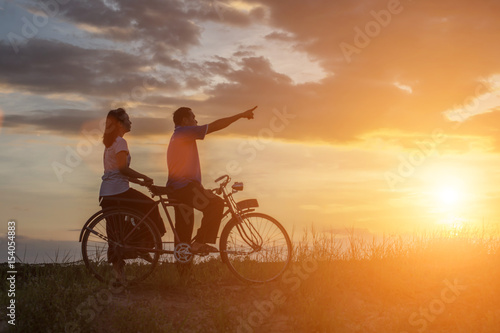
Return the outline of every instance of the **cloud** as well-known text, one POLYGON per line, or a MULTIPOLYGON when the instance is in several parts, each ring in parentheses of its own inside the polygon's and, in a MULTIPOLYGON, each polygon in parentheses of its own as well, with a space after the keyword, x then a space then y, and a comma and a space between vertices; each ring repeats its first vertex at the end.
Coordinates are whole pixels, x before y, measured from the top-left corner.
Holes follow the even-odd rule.
MULTIPOLYGON (((70 2, 61 7, 60 17, 74 24, 87 31, 92 38, 103 38, 116 41, 129 42, 140 40, 146 45, 152 45, 156 42, 163 46, 167 45, 172 49, 184 51, 190 46, 198 44, 201 28, 192 22, 190 15, 181 1, 171 1, 149 0, 139 2, 133 1, 126 1, 114 2, 112 7, 103 1, 85 1, 81 0, 70 2)), ((39 8, 38 4, 34 3, 29 8, 39 8)))
MULTIPOLYGON (((254 20, 258 20, 261 16, 259 8, 255 8, 248 12, 234 7, 230 2, 218 0, 205 0, 188 2, 176 0, 165 1, 159 0, 129 1, 118 1, 111 4, 101 1, 82 1, 72 1, 61 8, 61 17, 87 31, 92 38, 103 38, 114 41, 131 42, 137 41, 145 48, 158 52, 162 50, 185 52, 191 47, 199 44, 203 28, 196 22, 211 21, 220 22, 226 25, 247 26, 254 20)), ((38 8, 39 4, 33 4, 30 8, 38 8)))
POLYGON ((2 74, 0 82, 13 87, 22 88, 34 93, 67 93, 71 92, 95 96, 111 96, 126 92, 131 92, 134 88, 143 86, 146 80, 150 86, 167 89, 178 89, 178 83, 172 79, 164 82, 155 79, 143 72, 144 61, 139 58, 119 50, 97 50, 85 49, 80 47, 59 42, 35 39, 28 43, 20 54, 14 54, 6 43, 0 43, 0 70, 2 74))
MULTIPOLYGON (((69 136, 76 136, 80 135, 82 131, 94 132, 97 130, 102 133, 103 130, 102 125, 108 111, 99 111, 68 109, 60 109, 58 110, 35 110, 22 114, 13 114, 5 115, 4 120, 4 127, 27 133, 32 133, 35 131, 47 131, 53 134, 69 136)), ((163 135, 174 129, 171 123, 171 117, 157 118, 134 116, 132 111, 131 116, 133 132, 131 133, 135 136, 140 136, 163 135)))
MULTIPOLYGON (((290 38, 313 58, 318 60, 329 73, 334 76, 331 80, 326 80, 315 90, 322 104, 328 108, 315 105, 307 111, 321 110, 322 114, 338 115, 330 118, 335 121, 341 121, 350 132, 336 137, 352 137, 361 132, 384 126, 408 130, 427 131, 434 127, 442 126, 441 113, 461 101, 473 91, 479 79, 497 73, 500 69, 500 63, 497 58, 498 45, 492 32, 500 29, 500 23, 492 10, 492 6, 498 9, 499 4, 490 2, 470 3, 466 1, 433 3, 423 2, 401 2, 402 13, 391 15, 389 24, 380 27, 380 34, 369 39, 368 46, 359 48, 359 53, 352 54, 352 62, 347 62, 339 45, 343 42, 355 45, 356 27, 364 31, 368 22, 375 21, 373 12, 387 11, 388 1, 306 1, 295 0, 284 2, 263 0, 258 2, 268 7, 270 14, 270 22, 280 33, 273 33, 267 38, 290 38), (412 95, 402 96, 400 92, 389 90, 394 81, 405 83, 404 89, 408 91, 411 85, 412 95)), ((338 133, 333 125, 332 132, 338 133)), ((313 126, 317 134, 318 126, 313 126)))
POLYGON ((396 81, 395 83, 394 81, 394 86, 399 89, 408 93, 412 93, 413 91, 412 87, 408 85, 396 81))
POLYGON ((288 33, 284 32, 275 31, 265 36, 265 38, 270 40, 287 41, 292 41, 294 40, 294 36, 288 33))
MULTIPOLYGON (((85 29, 91 36, 130 43, 135 46, 127 50, 92 49, 46 40, 30 40, 19 56, 14 56, 6 44, 0 44, 0 52, 6 56, 0 57, 1 83, 39 94, 58 92, 83 94, 100 102, 105 110, 111 102, 126 104, 130 100, 130 109, 147 110, 154 117, 160 117, 182 105, 194 106, 205 120, 215 119, 258 104, 259 108, 255 123, 259 129, 266 126, 272 110, 285 108, 298 117, 287 129, 274 135, 285 139, 336 142, 358 141, 363 135, 383 129, 397 129, 402 132, 430 133, 433 129, 450 125, 443 112, 462 102, 473 90, 479 79, 500 71, 500 64, 496 58, 498 45, 490 32, 500 26, 488 6, 481 4, 459 6, 450 2, 435 4, 404 2, 401 13, 392 15, 389 23, 348 64, 339 46, 342 42, 354 44, 355 27, 365 28, 366 23, 375 20, 373 12, 387 11, 387 1, 305 1, 292 0, 285 2, 268 1, 236 2, 211 1, 189 2, 149 0, 144 2, 127 1, 108 6, 101 2, 71 1, 61 12, 62 18, 85 29), (189 55, 190 48, 199 44, 203 37, 203 23, 208 21, 227 26, 251 27, 255 23, 271 25, 275 31, 262 36, 263 41, 278 41, 304 51, 313 59, 321 63, 329 75, 321 81, 295 84, 288 75, 277 72, 268 58, 260 55, 259 45, 241 45, 229 58, 218 56, 194 60, 189 55), (154 87, 134 100, 133 92, 144 86, 145 79, 154 83, 154 87), (472 21, 481 23, 470 30, 472 21)), ((226 133, 255 134, 256 130, 239 126, 229 128, 226 133)), ((10 117, 9 124, 26 122, 10 117)))
POLYGON ((4 126, 7 128, 21 128, 24 126, 32 126, 39 130, 55 131, 56 132, 66 134, 73 134, 79 132, 83 124, 98 116, 97 112, 79 110, 62 109, 58 110, 37 110, 29 112, 25 114, 15 114, 5 115, 4 122, 4 126))
POLYGON ((276 134, 281 137, 298 140, 320 140, 330 142, 341 142, 357 140, 362 134, 381 128, 392 127, 416 131, 429 131, 438 126, 442 126, 446 121, 437 111, 424 113, 413 107, 405 109, 406 105, 414 101, 416 97, 405 95, 396 90, 391 82, 378 81, 358 78, 340 80, 335 76, 314 83, 294 84, 288 76, 276 72, 265 57, 245 57, 238 64, 240 68, 235 68, 225 59, 211 64, 211 72, 225 78, 226 82, 218 84, 205 92, 211 97, 200 104, 210 113, 239 109, 245 105, 259 105, 258 113, 265 109, 268 114, 274 108, 280 109, 285 108, 297 116, 297 120, 292 122, 287 130, 276 134))

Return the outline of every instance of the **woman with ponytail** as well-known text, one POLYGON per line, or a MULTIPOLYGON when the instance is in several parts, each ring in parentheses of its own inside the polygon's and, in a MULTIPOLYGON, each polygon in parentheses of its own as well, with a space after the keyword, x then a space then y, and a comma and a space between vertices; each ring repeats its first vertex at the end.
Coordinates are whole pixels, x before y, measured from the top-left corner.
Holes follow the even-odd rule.
MULTIPOLYGON (((131 130, 131 122, 127 113, 122 107, 108 112, 103 140, 105 147, 103 160, 104 168, 104 173, 99 194, 100 204, 103 209, 121 205, 126 207, 146 214, 155 204, 153 200, 147 196, 129 186, 129 182, 133 182, 141 185, 152 185, 154 180, 130 168, 131 157, 127 143, 123 136, 131 130), (129 199, 138 200, 137 202, 131 201, 124 201, 120 202, 120 199, 129 199)), ((113 264, 115 270, 118 275, 122 273, 124 264, 125 264, 123 255, 119 255, 110 242, 108 252, 108 261, 113 264)), ((166 231, 165 227, 157 206, 150 214, 151 219, 162 236, 166 231)), ((113 239, 113 225, 109 222, 107 225, 108 238, 113 239)), ((148 252, 136 255, 146 260, 151 259, 148 252)), ((125 223, 124 220, 119 223, 125 223)))

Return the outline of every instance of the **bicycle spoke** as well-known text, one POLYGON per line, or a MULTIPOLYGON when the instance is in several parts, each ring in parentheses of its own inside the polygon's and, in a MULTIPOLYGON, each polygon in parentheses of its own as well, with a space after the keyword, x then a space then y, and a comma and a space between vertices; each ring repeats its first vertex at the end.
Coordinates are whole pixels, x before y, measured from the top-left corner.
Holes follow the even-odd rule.
POLYGON ((253 282, 264 282, 274 280, 283 273, 291 259, 291 243, 287 234, 283 227, 274 219, 266 215, 258 213, 249 213, 242 217, 240 221, 235 220, 225 228, 221 237, 221 254, 224 260, 232 271, 242 280, 253 282))
POLYGON ((162 248, 161 239, 155 227, 150 223, 142 220, 140 216, 133 212, 121 211, 116 210, 107 212, 98 217, 87 227, 83 237, 82 248, 83 259, 87 267, 95 277, 104 282, 116 280, 123 284, 139 282, 145 278, 152 272, 158 261, 162 248))

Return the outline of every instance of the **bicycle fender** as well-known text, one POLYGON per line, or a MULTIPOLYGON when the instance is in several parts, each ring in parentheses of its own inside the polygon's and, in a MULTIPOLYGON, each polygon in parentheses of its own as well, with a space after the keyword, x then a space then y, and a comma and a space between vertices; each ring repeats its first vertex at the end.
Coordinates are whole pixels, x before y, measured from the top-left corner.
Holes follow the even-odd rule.
POLYGON ((140 216, 142 213, 136 210, 127 208, 123 208, 122 206, 112 206, 101 210, 97 212, 93 215, 87 220, 82 228, 81 233, 80 231, 79 242, 81 242, 82 241, 83 235, 88 225, 93 222, 93 220, 105 213, 116 210, 121 212, 125 211, 129 212, 134 213, 140 216))
POLYGON ((82 229, 79 236, 79 242, 83 241, 82 240, 83 234, 86 229, 87 226, 97 217, 103 214, 104 212, 104 210, 100 210, 94 214, 87 220, 82 228, 82 229))

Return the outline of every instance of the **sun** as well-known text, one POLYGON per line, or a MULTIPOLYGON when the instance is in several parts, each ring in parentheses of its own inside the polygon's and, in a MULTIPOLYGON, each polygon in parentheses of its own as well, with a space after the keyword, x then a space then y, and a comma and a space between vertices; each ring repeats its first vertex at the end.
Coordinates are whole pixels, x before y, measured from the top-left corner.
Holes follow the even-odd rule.
POLYGON ((465 177, 459 177, 456 175, 445 175, 441 174, 433 178, 434 182, 430 186, 430 207, 435 220, 438 225, 445 226, 454 230, 463 226, 466 220, 467 213, 470 205, 469 188, 465 181, 465 177))
POLYGON ((462 206, 466 200, 467 188, 464 177, 459 177, 456 175, 449 174, 447 175, 441 174, 435 176, 430 188, 432 194, 433 204, 434 207, 449 211, 454 211, 462 206))
POLYGON ((431 189, 432 210, 437 223, 442 226, 445 226, 454 232, 458 232, 465 225, 468 208, 470 204, 469 186, 467 186, 465 177, 459 177, 451 175, 445 175, 441 174, 439 177, 434 178, 434 185, 433 183, 431 189))
POLYGON ((439 203, 444 204, 442 205, 448 206, 455 205, 461 202, 463 198, 463 194, 462 189, 456 186, 454 186, 446 185, 436 190, 436 197, 439 203))

